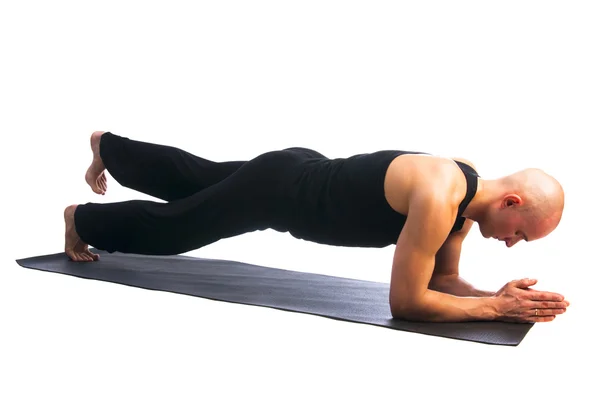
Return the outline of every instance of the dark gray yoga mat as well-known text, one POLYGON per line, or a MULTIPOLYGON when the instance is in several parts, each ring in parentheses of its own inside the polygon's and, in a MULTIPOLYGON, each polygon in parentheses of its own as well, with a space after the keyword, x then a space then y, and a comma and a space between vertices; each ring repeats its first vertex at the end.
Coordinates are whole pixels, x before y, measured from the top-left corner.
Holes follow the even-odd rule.
POLYGON ((453 323, 409 322, 392 318, 389 310, 388 299, 389 284, 384 283, 351 279, 272 268, 231 261, 180 256, 147 256, 117 253, 109 253, 92 249, 101 256, 100 260, 92 263, 78 263, 70 261, 64 253, 59 253, 16 260, 18 264, 27 268, 53 272, 85 278, 111 282, 147 289, 165 291, 223 301, 267 307, 322 316, 334 319, 369 324, 404 331, 490 344, 517 346, 533 325, 496 322, 471 322, 453 323))

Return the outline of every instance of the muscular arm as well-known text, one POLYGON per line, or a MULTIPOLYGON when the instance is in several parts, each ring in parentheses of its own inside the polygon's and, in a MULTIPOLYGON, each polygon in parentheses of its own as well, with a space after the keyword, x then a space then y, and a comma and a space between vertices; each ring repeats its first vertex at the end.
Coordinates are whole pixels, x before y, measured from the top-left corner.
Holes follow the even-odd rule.
MULTIPOLYGON (((429 286, 430 289, 445 293, 461 296, 484 297, 490 297, 496 293, 478 289, 459 276, 459 263, 463 242, 473 226, 473 221, 466 219, 461 230, 451 234, 444 243, 436 255, 435 266, 429 286)), ((468 165, 477 170, 476 166, 468 159, 460 158, 454 158, 455 161, 459 161, 468 165)))
POLYGON ((462 247, 463 242, 471 228, 473 223, 471 220, 466 220, 461 230, 451 234, 446 240, 438 252, 436 253, 434 270, 429 285, 429 289, 458 296, 485 297, 490 297, 496 293, 478 289, 459 276, 459 264, 462 247))
POLYGON ((448 202, 450 188, 425 188, 421 189, 417 187, 409 200, 409 211, 405 225, 398 239, 394 255, 390 287, 390 308, 393 316, 409 320, 451 322, 474 320, 493 320, 496 314, 490 297, 461 297, 428 288, 436 265, 436 255, 444 243, 454 223, 457 209, 448 202))

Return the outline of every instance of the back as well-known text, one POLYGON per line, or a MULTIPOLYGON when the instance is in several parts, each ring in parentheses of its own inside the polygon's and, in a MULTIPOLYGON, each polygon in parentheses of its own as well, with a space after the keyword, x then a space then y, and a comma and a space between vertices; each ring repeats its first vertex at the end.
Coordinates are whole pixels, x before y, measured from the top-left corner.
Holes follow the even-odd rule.
POLYGON ((328 158, 310 159, 304 162, 292 189, 293 193, 295 211, 291 220, 289 232, 298 238, 334 245, 368 247, 384 247, 396 242, 406 216, 395 211, 390 207, 385 197, 384 186, 385 176, 390 164, 397 156, 420 153, 407 151, 386 150, 372 153, 355 155, 347 158, 327 159, 328 158))
MULTIPOLYGON (((385 181, 390 165, 397 157, 410 154, 429 155, 423 152, 392 150, 384 150, 371 153, 355 155, 347 158, 330 159, 323 157, 308 158, 302 162, 295 174, 297 178, 288 190, 288 197, 292 198, 292 208, 287 213, 287 223, 290 234, 298 238, 332 245, 362 247, 384 247, 395 244, 406 221, 406 211, 392 208, 386 198, 385 181)), ((460 216, 472 198, 477 188, 477 173, 469 166, 460 162, 456 162, 463 172, 467 181, 467 188, 452 232, 461 229, 465 220, 460 216)), ((396 166, 392 173, 403 173, 396 166)))

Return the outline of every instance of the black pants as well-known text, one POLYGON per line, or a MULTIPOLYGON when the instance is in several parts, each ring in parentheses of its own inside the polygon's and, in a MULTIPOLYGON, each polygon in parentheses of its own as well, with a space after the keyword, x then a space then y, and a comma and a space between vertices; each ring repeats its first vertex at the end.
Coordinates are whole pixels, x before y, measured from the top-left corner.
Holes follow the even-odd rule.
POLYGON ((282 231, 286 230, 286 218, 292 209, 290 190, 294 180, 301 172, 301 166, 306 159, 325 158, 321 153, 305 148, 292 148, 264 153, 249 161, 212 162, 174 147, 136 141, 107 132, 101 138, 100 155, 107 170, 121 185, 166 201, 166 203, 138 200, 104 204, 90 203, 78 206, 75 215, 75 229, 83 241, 98 249, 115 252, 161 255, 179 254, 202 247, 222 239, 250 232, 271 228, 282 231))

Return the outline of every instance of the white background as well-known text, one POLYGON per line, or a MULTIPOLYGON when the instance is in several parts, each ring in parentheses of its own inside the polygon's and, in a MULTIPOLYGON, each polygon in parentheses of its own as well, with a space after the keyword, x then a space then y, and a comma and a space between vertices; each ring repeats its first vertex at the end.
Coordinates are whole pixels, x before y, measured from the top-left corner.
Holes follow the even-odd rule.
MULTIPOLYGON (((600 14, 595 1, 410 2, 296 1, 155 2, 101 1, 3 2, 0 8, 0 100, 2 196, 0 290, 0 397, 262 396, 526 396, 590 396, 597 393, 597 294, 598 260, 596 249, 598 167, 594 142, 599 129, 600 14), (24 269, 14 259, 63 251, 63 209, 69 204, 151 198, 121 187, 110 176, 107 196, 95 196, 82 179, 91 159, 88 136, 95 130, 111 131, 126 137, 177 146, 213 160, 249 159, 265 151, 292 146, 309 146, 333 158, 382 149, 409 149, 472 159, 484 177, 493 178, 527 167, 541 167, 562 181, 567 195, 563 223, 548 238, 511 248, 481 238, 476 227, 466 242, 461 265, 463 277, 480 287, 496 290, 510 280, 523 277, 539 278, 538 288, 559 292, 572 302, 568 312, 551 323, 536 325, 519 347, 499 347, 420 335, 263 308, 237 305, 24 269)), ((235 260, 268 266, 388 282, 393 249, 345 249, 297 241, 288 235, 267 231, 233 238, 187 254, 235 260)))

